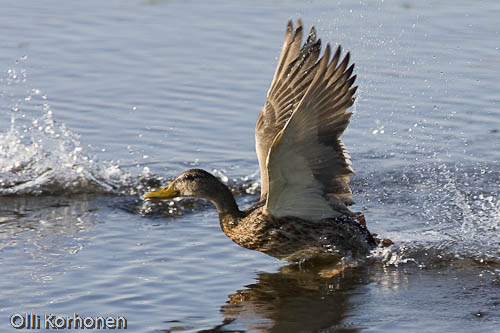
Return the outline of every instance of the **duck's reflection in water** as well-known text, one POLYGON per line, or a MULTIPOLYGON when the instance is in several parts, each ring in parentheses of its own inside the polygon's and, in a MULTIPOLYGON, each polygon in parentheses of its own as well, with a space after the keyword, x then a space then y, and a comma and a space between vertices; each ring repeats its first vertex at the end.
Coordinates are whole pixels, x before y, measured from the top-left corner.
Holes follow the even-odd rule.
POLYGON ((363 327, 349 327, 347 316, 356 309, 356 303, 352 301, 352 297, 363 292, 358 289, 369 282, 367 267, 353 267, 343 270, 338 270, 339 265, 303 268, 298 265, 290 265, 281 268, 278 273, 269 273, 263 272, 258 274, 257 282, 228 296, 228 302, 220 308, 224 318, 223 323, 212 329, 201 332, 232 331, 248 331, 299 332, 359 332, 363 327))

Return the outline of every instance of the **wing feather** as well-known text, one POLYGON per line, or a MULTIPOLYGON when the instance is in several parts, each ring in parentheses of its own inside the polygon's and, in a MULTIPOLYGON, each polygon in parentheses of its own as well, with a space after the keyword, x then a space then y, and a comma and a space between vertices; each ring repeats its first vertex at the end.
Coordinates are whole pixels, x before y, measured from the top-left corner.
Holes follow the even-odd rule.
MULTIPOLYGON (((357 87, 352 87, 357 76, 352 76, 354 65, 348 67, 350 58, 349 52, 340 63, 341 47, 337 48, 332 60, 330 47, 328 44, 321 58, 313 63, 308 63, 307 68, 313 69, 311 74, 290 80, 289 96, 278 99, 281 105, 288 101, 281 114, 274 109, 267 109, 268 103, 272 105, 273 100, 266 102, 265 112, 275 112, 280 120, 287 119, 283 126, 275 126, 274 130, 278 129, 270 147, 266 158, 267 176, 267 190, 263 189, 267 199, 265 211, 277 217, 294 216, 312 220, 335 216, 348 211, 346 204, 350 203, 352 194, 348 182, 354 173, 351 167, 350 157, 340 137, 346 128, 352 113, 347 111, 354 101, 354 97, 357 87), (292 95, 297 86, 301 87, 301 95, 292 95), (301 96, 300 102, 292 101, 292 97, 301 96), (288 118, 283 111, 289 112, 288 118)), ((281 91, 287 91, 282 82, 280 86, 281 91)), ((291 73, 285 70, 281 73, 291 73)))
POLYGON ((288 22, 285 34, 285 39, 280 57, 267 97, 264 107, 259 114, 256 126, 256 148, 261 176, 261 199, 267 198, 268 187, 268 174, 266 162, 269 151, 274 139, 284 127, 309 87, 317 70, 319 57, 321 49, 321 41, 317 40, 315 27, 312 28, 304 45, 302 45, 302 39, 303 29, 300 19, 294 31, 292 21, 288 22))

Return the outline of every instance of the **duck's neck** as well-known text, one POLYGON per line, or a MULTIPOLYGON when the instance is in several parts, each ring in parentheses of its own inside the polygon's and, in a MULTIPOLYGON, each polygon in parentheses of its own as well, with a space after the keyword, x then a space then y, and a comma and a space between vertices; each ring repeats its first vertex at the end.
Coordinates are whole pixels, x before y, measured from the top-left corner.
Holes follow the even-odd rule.
POLYGON ((227 186, 222 183, 218 181, 215 194, 211 197, 205 199, 209 200, 215 205, 218 212, 221 225, 223 229, 229 228, 235 225, 238 219, 242 214, 237 205, 233 195, 227 186))

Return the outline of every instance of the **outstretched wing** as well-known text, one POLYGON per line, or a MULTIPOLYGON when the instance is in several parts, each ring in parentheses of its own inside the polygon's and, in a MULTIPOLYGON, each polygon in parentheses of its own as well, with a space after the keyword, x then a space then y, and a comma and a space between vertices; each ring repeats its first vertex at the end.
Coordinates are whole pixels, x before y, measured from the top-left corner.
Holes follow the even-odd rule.
POLYGON ((320 60, 312 65, 315 74, 307 84, 306 90, 297 106, 295 106, 284 127, 274 139, 267 157, 268 189, 265 211, 277 217, 294 216, 312 220, 335 216, 347 210, 345 204, 350 202, 352 193, 348 184, 350 176, 354 174, 351 167, 350 158, 340 138, 348 124, 351 113, 346 111, 354 102, 353 96, 357 88, 352 86, 356 78, 352 75, 354 64, 346 69, 349 61, 349 52, 337 67, 340 50, 340 46, 332 60, 329 44, 320 60))
MULTIPOLYGON (((270 87, 265 105, 259 114, 256 127, 256 150, 258 157, 261 176, 261 199, 267 198, 268 189, 268 174, 266 162, 269 151, 274 139, 283 128, 302 98, 313 79, 318 67, 317 61, 320 53, 321 41, 316 39, 316 32, 314 26, 310 32, 307 41, 302 46, 302 37, 303 31, 301 19, 299 20, 295 31, 291 20, 287 26, 284 44, 274 77, 270 87)), ((340 49, 332 61, 336 63, 340 56, 340 49)))

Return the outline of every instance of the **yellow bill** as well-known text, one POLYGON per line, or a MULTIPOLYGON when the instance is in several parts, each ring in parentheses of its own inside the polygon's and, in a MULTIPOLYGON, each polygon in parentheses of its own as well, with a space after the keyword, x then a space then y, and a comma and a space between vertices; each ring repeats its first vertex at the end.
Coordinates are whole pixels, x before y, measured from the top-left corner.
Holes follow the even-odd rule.
POLYGON ((146 200, 159 199, 171 199, 176 197, 180 194, 179 193, 178 191, 174 189, 174 182, 171 183, 171 184, 164 188, 159 189, 155 191, 149 192, 143 195, 143 196, 146 200))

